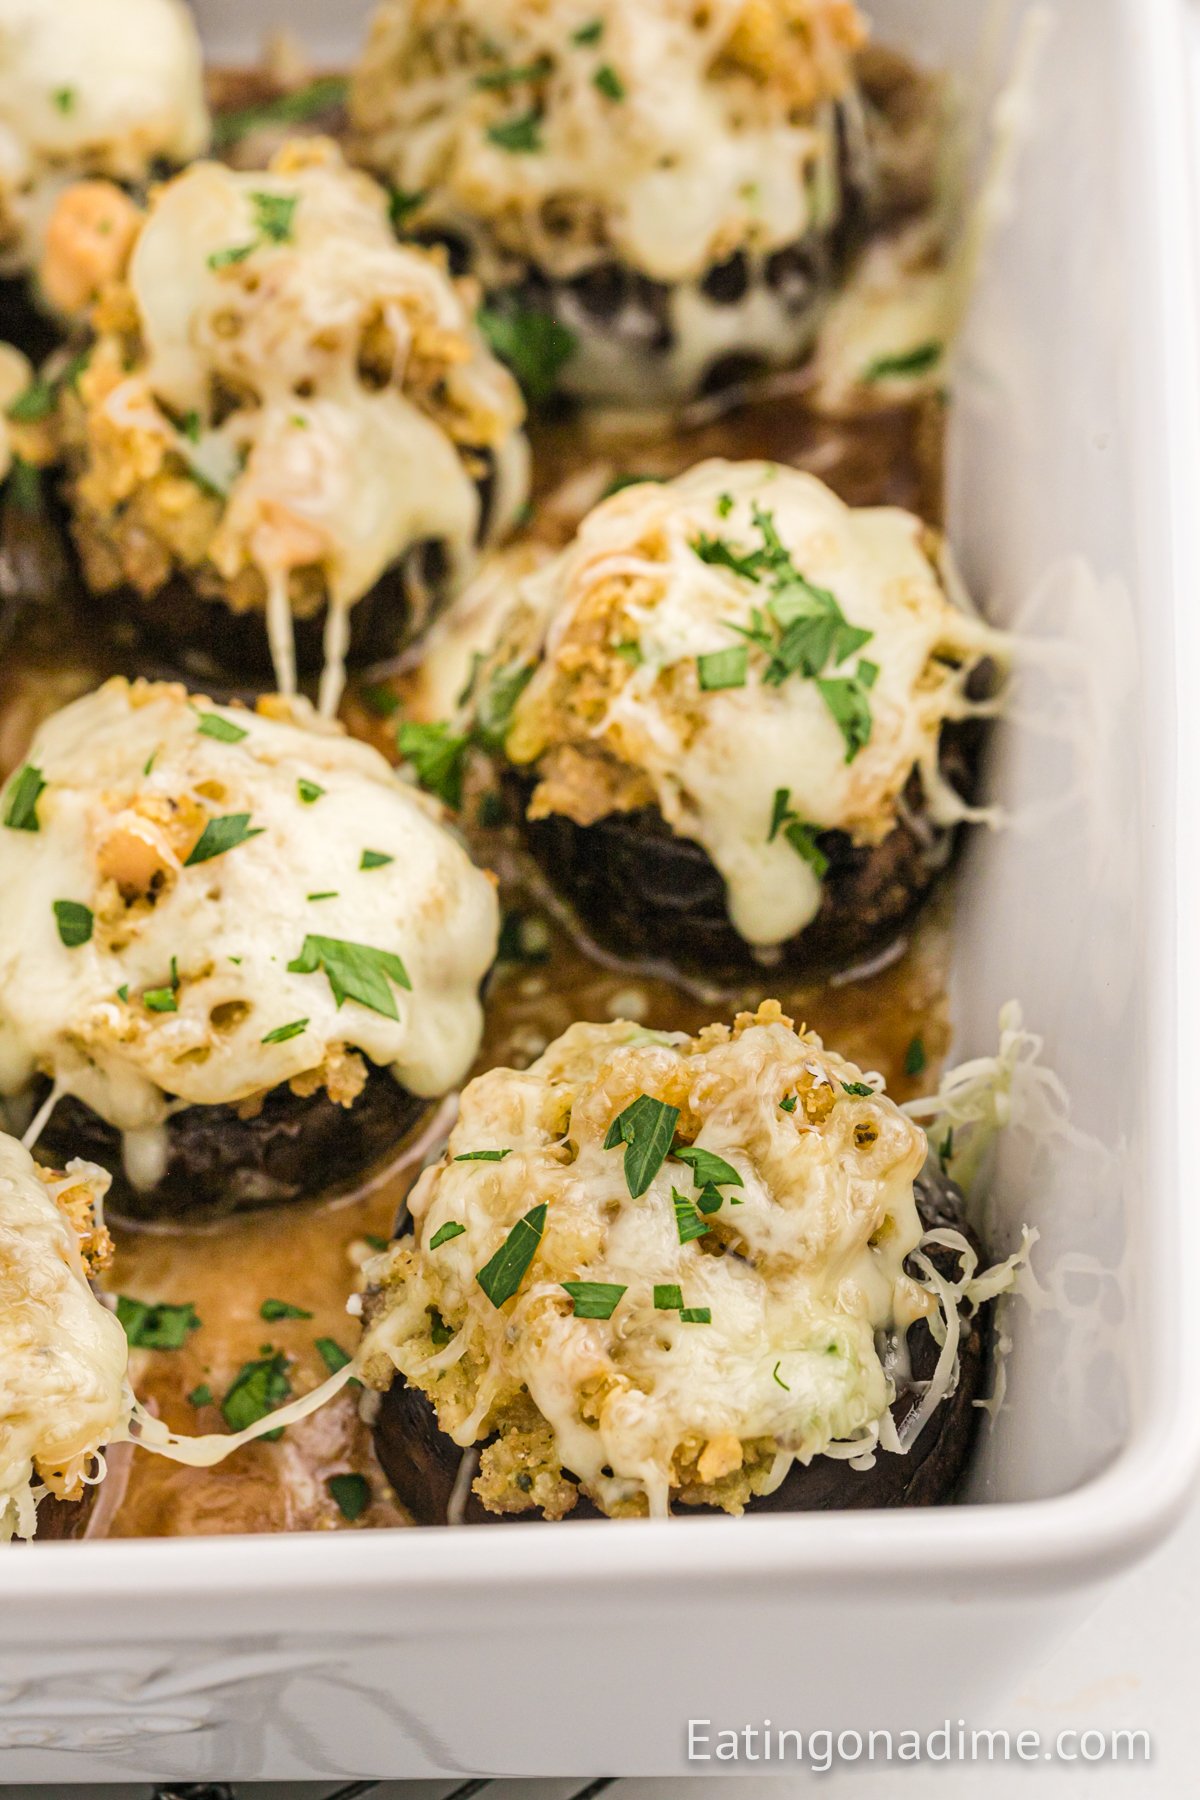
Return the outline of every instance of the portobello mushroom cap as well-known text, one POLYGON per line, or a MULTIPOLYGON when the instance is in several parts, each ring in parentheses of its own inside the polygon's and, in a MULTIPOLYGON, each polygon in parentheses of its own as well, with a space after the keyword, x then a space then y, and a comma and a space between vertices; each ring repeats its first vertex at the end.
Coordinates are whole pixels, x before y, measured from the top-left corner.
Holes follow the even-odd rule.
POLYGON ((936 1304, 912 1256, 919 1249, 952 1285, 961 1275, 958 1252, 925 1242, 927 1232, 953 1230, 979 1256, 961 1195, 930 1157, 924 1134, 870 1083, 768 1004, 691 1040, 623 1024, 574 1027, 526 1072, 494 1071, 469 1085, 444 1160, 423 1174, 391 1249, 370 1268, 360 1372, 380 1393, 374 1427, 377 1453, 397 1496, 418 1523, 665 1512, 760 1511, 928 1505, 951 1499, 969 1457, 988 1363, 989 1312, 961 1306, 956 1378, 945 1378, 905 1455, 878 1425, 888 1411, 900 1438, 927 1397, 941 1354, 928 1322, 936 1304), (661 1124, 635 1115, 669 1103, 675 1107, 649 1167, 633 1154, 661 1124), (494 1293, 498 1270, 522 1245, 523 1265, 494 1293), (856 1441, 875 1459, 865 1470, 847 1460, 856 1441))
POLYGON ((53 432, 66 506, 86 585, 108 624, 193 678, 238 677, 290 691, 297 676, 324 670, 323 711, 334 711, 344 669, 393 658, 459 587, 483 546, 504 535, 527 499, 530 465, 520 390, 478 332, 474 284, 453 281, 440 254, 395 241, 386 192, 323 139, 296 139, 258 173, 200 162, 158 189, 93 310, 93 340, 85 362, 59 391, 53 432))
MULTIPOLYGON (((964 1324, 959 1349, 959 1378, 952 1394, 946 1396, 905 1456, 877 1451, 871 1470, 855 1471, 848 1462, 819 1457, 806 1466, 796 1462, 776 1492, 751 1498, 745 1510, 756 1513, 873 1509, 935 1505, 952 1500, 972 1453, 989 1365, 992 1308, 986 1306, 964 1324)), ((400 1503, 418 1524, 446 1524, 465 1452, 439 1428, 435 1408, 426 1394, 400 1377, 380 1396, 373 1429, 376 1455, 400 1503)), ((981 1255, 980 1243, 965 1220, 962 1196, 931 1161, 915 1182, 919 1213, 925 1229, 957 1229, 981 1255)), ((923 1321, 910 1333, 911 1381, 901 1386, 891 1412, 898 1431, 920 1403, 919 1383, 928 1383, 937 1364, 938 1347, 923 1321)), ((528 1515, 491 1512, 473 1491, 467 1491, 459 1517, 468 1524, 528 1522, 528 1515)), ((604 1515, 582 1495, 566 1519, 595 1519, 604 1515)), ((934 1248, 929 1259, 950 1279, 955 1273, 953 1254, 934 1248)), ((678 1515, 704 1515, 713 1509, 677 1504, 671 1509, 678 1515)))
POLYGON ((176 686, 116 680, 48 719, 0 801, 0 881, 7 901, 0 922, 0 1092, 42 1112, 38 1153, 62 1159, 86 1153, 118 1169, 112 1204, 134 1219, 203 1218, 347 1188, 386 1158, 432 1101, 465 1077, 483 1034, 480 989, 498 948, 499 912, 494 886, 442 824, 439 810, 401 780, 377 751, 313 720, 303 703, 219 707, 176 686))
POLYGON ((467 703, 477 730, 496 685, 517 691, 498 758, 504 789, 529 851, 590 933, 620 953, 738 977, 761 964, 809 971, 845 967, 886 948, 901 932, 952 855, 958 824, 971 815, 983 726, 1003 654, 999 637, 951 596, 940 541, 915 517, 896 508, 849 508, 814 477, 774 465, 707 462, 672 483, 633 486, 597 506, 561 557, 515 584, 515 597, 467 703))
POLYGON ((872 166, 854 63, 867 29, 851 0, 812 0, 799 30, 790 0, 699 9, 668 0, 601 0, 583 25, 522 0, 383 1, 350 93, 356 153, 406 197, 402 226, 422 241, 443 243, 457 268, 477 274, 489 296, 488 328, 536 400, 558 391, 583 400, 645 406, 723 392, 769 369, 794 365, 807 353, 864 227, 872 166))
POLYGON ((121 233, 114 230, 113 206, 129 208, 120 188, 143 194, 150 183, 203 153, 212 130, 205 98, 202 49, 194 20, 184 0, 0 0, 0 334, 40 362, 92 300, 121 233), (83 189, 68 227, 75 241, 69 280, 61 282, 55 227, 55 202, 72 182, 83 189))
POLYGON ((0 1358, 4 1373, 0 1418, 0 1538, 71 1537, 83 1535, 96 1489, 86 1484, 97 1456, 126 1423, 127 1342, 121 1324, 93 1293, 90 1282, 110 1259, 112 1245, 97 1212, 108 1182, 101 1169, 74 1161, 67 1174, 39 1168, 17 1140, 0 1133, 0 1358))

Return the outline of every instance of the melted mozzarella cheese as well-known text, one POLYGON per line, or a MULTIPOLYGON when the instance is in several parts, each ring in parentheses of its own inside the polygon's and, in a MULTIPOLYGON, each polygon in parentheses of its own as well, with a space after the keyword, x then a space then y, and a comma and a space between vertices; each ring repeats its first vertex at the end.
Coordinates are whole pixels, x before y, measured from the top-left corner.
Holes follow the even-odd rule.
POLYGON ((553 6, 522 0, 383 0, 352 93, 352 110, 366 156, 402 189, 424 196, 423 217, 468 230, 482 222, 499 248, 568 278, 611 252, 653 278, 670 283, 694 277, 745 243, 772 248, 797 241, 837 215, 836 181, 827 179, 837 149, 833 106, 853 85, 852 57, 865 31, 851 0, 715 0, 701 8, 686 0, 567 0, 553 6), (504 130, 524 117, 527 142, 507 148, 504 130), (504 70, 532 70, 537 78, 504 83, 504 70))
POLYGON ((938 774, 939 737, 943 723, 972 711, 964 691, 972 667, 1001 646, 999 636, 951 601, 931 557, 930 534, 917 517, 895 508, 851 509, 815 477, 778 466, 713 461, 669 484, 632 487, 596 508, 562 557, 524 583, 526 613, 551 620, 540 665, 517 704, 506 751, 516 763, 535 765, 539 778, 530 817, 565 811, 583 825, 617 808, 655 803, 674 831, 703 845, 727 883, 731 919, 747 943, 767 947, 785 942, 812 921, 821 900, 819 879, 780 830, 771 836, 776 794, 787 789, 791 815, 812 828, 845 830, 857 843, 878 844, 894 826, 912 769, 920 770, 930 814, 940 824, 964 816, 963 804, 938 774), (854 755, 816 682, 796 671, 776 686, 766 683, 767 655, 752 649, 744 684, 711 692, 700 688, 697 659, 735 648, 771 597, 771 586, 699 556, 703 536, 743 554, 763 547, 754 509, 769 514, 797 572, 834 596, 848 624, 872 635, 836 672, 851 677, 861 657, 874 665, 870 741, 854 755), (636 664, 616 652, 637 645, 636 664))
POLYGON ((33 1534, 35 1484, 45 1483, 65 1497, 74 1498, 94 1459, 127 1419, 125 1392, 127 1350, 125 1334, 116 1317, 93 1296, 81 1256, 79 1234, 55 1198, 56 1189, 84 1188, 98 1201, 107 1189, 108 1178, 90 1165, 75 1163, 58 1182, 36 1167, 27 1151, 9 1137, 0 1134, 0 1540, 33 1534))
POLYGON ((181 0, 0 0, 0 221, 6 273, 15 273, 33 263, 49 208, 65 180, 92 173, 135 184, 146 181, 158 160, 181 164, 201 153, 209 139, 200 44, 189 8, 181 0))
MULTIPOLYGON (((452 281, 435 255, 395 242, 383 188, 348 168, 332 144, 309 143, 285 149, 267 172, 238 173, 214 163, 199 163, 158 191, 133 249, 127 278, 138 321, 142 355, 128 368, 118 339, 103 338, 82 384, 88 431, 77 490, 93 527, 122 547, 121 520, 132 488, 162 476, 165 458, 177 458, 224 507, 185 560, 206 562, 239 606, 238 582, 256 572, 258 604, 266 604, 280 688, 293 690, 290 584, 297 575, 319 570, 331 613, 323 711, 337 707, 348 610, 416 545, 435 541, 446 550, 453 585, 465 579, 481 535, 481 481, 490 455, 495 473, 492 533, 503 533, 527 497, 529 475, 520 390, 484 345, 474 321, 474 290, 452 281)), ((174 556, 181 503, 173 494, 162 507, 164 551, 174 556)), ((138 583, 136 533, 125 575, 138 583)), ((208 518, 198 489, 191 504, 208 518)))
POLYGON ((43 725, 28 755, 46 784, 37 801, 38 831, 0 829, 0 1093, 17 1093, 40 1072, 129 1135, 132 1174, 153 1178, 156 1133, 175 1106, 235 1103, 301 1077, 338 1095, 348 1052, 355 1049, 418 1095, 440 1095, 463 1077, 478 1048, 482 1026, 479 988, 498 946, 498 906, 493 885, 439 822, 436 807, 398 779, 379 753, 332 728, 308 729, 245 711, 190 702, 182 688, 113 681, 43 725), (340 1008, 326 973, 292 971, 309 936, 350 942, 403 961, 412 990, 386 979, 395 1018, 349 999, 340 1008), (257 835, 191 867, 186 862, 209 821, 241 815, 257 835), (69 948, 56 928, 55 901, 79 902, 94 914, 91 940, 69 948), (232 743, 201 731, 202 714, 246 735, 232 743), (143 997, 166 989, 176 1007, 156 1012, 143 997), (282 1041, 263 1041, 301 1020, 304 1028, 282 1041), (365 851, 393 860, 364 870, 365 851))
POLYGON ((922 1239, 912 1184, 926 1157, 926 1138, 882 1094, 846 1094, 862 1074, 790 1025, 771 1003, 730 1030, 714 1027, 698 1039, 649 1033, 629 1024, 574 1026, 527 1071, 493 1070, 469 1085, 444 1159, 422 1176, 410 1199, 416 1247, 391 1254, 407 1266, 397 1279, 379 1259, 385 1304, 373 1315, 358 1362, 372 1380, 392 1365, 432 1395, 443 1429, 465 1448, 503 1424, 504 1406, 524 1389, 553 1428, 557 1455, 607 1511, 640 1494, 661 1515, 684 1462, 726 1473, 761 1451, 762 1441, 806 1462, 841 1445, 871 1441, 894 1395, 876 1348, 877 1336, 929 1312, 929 1301, 904 1272, 904 1261, 922 1239), (667 1161, 641 1197, 631 1198, 622 1146, 604 1148, 613 1119, 641 1093, 678 1105, 685 1138, 730 1163, 742 1185, 725 1185, 706 1237, 681 1244, 674 1193, 694 1210, 699 1186, 685 1162, 667 1161), (495 1309, 475 1278, 519 1220, 541 1202, 548 1207, 544 1236, 514 1305, 495 1309), (563 1281, 614 1283, 625 1290, 609 1321, 575 1317, 563 1281), (456 1408, 441 1404, 437 1374, 459 1365, 475 1371, 456 1408), (660 1286, 678 1286, 684 1307, 711 1310, 711 1322, 688 1323, 654 1292, 660 1286), (430 1348, 430 1307, 456 1335, 447 1349, 430 1348), (486 1149, 508 1152, 497 1162, 454 1160, 486 1149), (432 1248, 439 1231, 463 1229, 432 1248))

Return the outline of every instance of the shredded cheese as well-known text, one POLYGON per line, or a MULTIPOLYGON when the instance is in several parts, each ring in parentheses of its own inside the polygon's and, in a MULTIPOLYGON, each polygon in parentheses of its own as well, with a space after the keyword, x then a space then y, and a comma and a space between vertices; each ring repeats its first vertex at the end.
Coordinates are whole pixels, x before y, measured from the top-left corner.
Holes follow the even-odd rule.
POLYGON ((944 724, 995 708, 967 697, 969 677, 982 659, 1005 660, 1006 640, 955 600, 936 538, 915 516, 894 508, 851 509, 816 478, 781 466, 711 461, 671 483, 632 486, 595 508, 565 553, 515 586, 513 616, 541 653, 537 668, 517 703, 506 747, 510 760, 538 775, 529 817, 561 813, 584 825, 615 811, 654 805, 677 834, 701 843, 726 881, 731 919, 746 942, 765 948, 787 941, 813 920, 820 904, 819 875, 773 823, 776 794, 786 789, 789 813, 814 831, 844 830, 856 844, 877 845, 894 829, 912 771, 919 770, 928 816, 939 827, 977 816, 939 772, 940 737, 944 724), (796 573, 834 598, 848 624, 870 636, 828 673, 850 678, 864 658, 871 666, 869 740, 853 755, 818 682, 794 673, 773 686, 763 652, 751 650, 742 677, 714 690, 703 685, 704 659, 738 650, 771 600, 771 586, 730 569, 719 554, 761 548, 761 514, 768 514, 796 573))
POLYGON ((182 687, 113 681, 58 713, 42 727, 28 755, 45 785, 36 802, 37 829, 0 829, 0 1095, 21 1093, 40 1072, 125 1134, 129 1179, 151 1186, 162 1163, 165 1121, 180 1106, 240 1103, 287 1082, 351 1105, 372 1063, 387 1068, 410 1092, 441 1095, 462 1078, 476 1054, 483 1026, 478 990, 497 949, 499 922, 495 887, 442 825, 436 807, 396 776, 379 752, 311 719, 300 705, 280 718, 189 698, 182 687), (293 969, 310 937, 366 947, 369 959, 388 958, 380 1010, 339 997, 324 968, 293 969), (65 941, 56 908, 60 902, 79 907, 85 941, 65 941), (213 831, 230 833, 230 847, 206 855, 213 831), (363 867, 367 850, 386 860, 363 867))

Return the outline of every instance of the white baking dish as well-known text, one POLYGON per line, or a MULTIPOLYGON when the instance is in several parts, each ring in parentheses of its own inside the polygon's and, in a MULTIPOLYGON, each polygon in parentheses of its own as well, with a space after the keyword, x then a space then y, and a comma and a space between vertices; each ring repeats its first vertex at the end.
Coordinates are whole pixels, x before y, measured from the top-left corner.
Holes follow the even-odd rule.
MULTIPOLYGON (((1200 1093, 1193 1021, 1200 1001, 1194 945, 1200 904, 1192 821, 1181 809, 1200 772, 1194 700, 1197 661, 1196 318, 1184 128, 1183 0, 1056 0, 1013 200, 989 259, 965 346, 952 471, 954 534, 971 583, 994 616, 1058 644, 998 746, 994 783, 1015 824, 973 848, 961 886, 956 997, 962 1054, 990 1049, 1000 1003, 1018 994, 1073 1096, 1076 1137, 1035 1151, 1010 1142, 995 1182, 993 1241, 1003 1247, 1026 1218, 1043 1232, 1037 1267, 1053 1298, 1040 1314, 1016 1313, 1007 1410, 984 1441, 967 1507, 932 1512, 260 1538, 47 1545, 0 1562, 0 1781, 347 1775, 669 1773, 684 1767, 688 1717, 797 1726, 918 1728, 966 1716, 1169 1529, 1198 1468, 1200 1419, 1189 1384, 1200 1361, 1196 1205, 1179 1149, 1200 1093)), ((882 34, 964 72, 985 21, 1009 44, 1015 23, 979 0, 872 0, 882 34)), ((212 0, 200 9, 217 53, 250 50, 261 23, 315 24, 322 53, 343 52, 360 8, 343 0, 212 0)))

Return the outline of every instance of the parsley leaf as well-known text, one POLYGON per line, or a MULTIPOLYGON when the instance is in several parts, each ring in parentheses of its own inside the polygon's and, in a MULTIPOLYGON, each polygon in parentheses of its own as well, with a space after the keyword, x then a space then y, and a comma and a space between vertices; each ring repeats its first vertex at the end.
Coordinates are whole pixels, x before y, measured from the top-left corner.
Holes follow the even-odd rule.
POLYGON ((212 252, 207 258, 207 266, 214 271, 239 264, 247 259, 258 246, 255 242, 228 247, 212 252))
POLYGON ((593 84, 602 95, 611 101, 618 102, 625 99, 627 90, 623 81, 615 69, 609 64, 603 64, 593 75, 593 84))
POLYGON ((201 734, 217 740, 231 744, 239 743, 248 736, 248 731, 215 713, 204 713, 199 715, 198 729, 201 734))
POLYGON ((560 1285, 573 1301, 573 1317, 609 1321, 628 1288, 623 1285, 597 1282, 565 1282, 560 1285))
POLYGON ((476 1276, 476 1280, 494 1306, 498 1309, 517 1292, 535 1256, 544 1231, 548 1209, 547 1204, 543 1203, 530 1210, 514 1227, 496 1253, 476 1276))
POLYGON ((348 1522, 353 1523, 360 1517, 371 1501, 371 1489, 365 1477, 357 1473, 345 1473, 329 1477, 326 1485, 341 1514, 348 1522))
POLYGON ((699 1215, 693 1202, 673 1187, 672 1196, 679 1239, 681 1245, 696 1240, 711 1230, 709 1224, 699 1215))
POLYGON ((596 18, 577 29, 572 35, 572 43, 581 46, 592 46, 600 42, 604 35, 605 29, 605 22, 603 18, 596 18))
POLYGON ((304 1018, 289 1023, 276 1028, 265 1035, 261 1040, 262 1045, 273 1045, 288 1042, 301 1035, 308 1028, 309 1020, 304 1018))
POLYGON ((412 765, 420 785, 440 799, 453 811, 461 810, 465 767, 469 738, 454 733, 446 723, 424 724, 405 722, 399 726, 396 741, 399 754, 412 765))
POLYGON ((533 675, 532 665, 514 663, 502 667, 493 673, 475 707, 475 734, 486 748, 501 750, 510 729, 516 704, 533 675))
POLYGON ((326 790, 316 783, 306 778, 299 778, 297 784, 298 791, 301 802, 306 805, 311 805, 324 796, 326 790))
POLYGON ((347 81, 341 77, 320 77, 302 87, 247 108, 218 116, 213 126, 213 141, 216 148, 225 148, 262 126, 273 124, 288 125, 302 123, 343 103, 347 90, 347 81))
POLYGON ((200 1327, 201 1322, 192 1303, 173 1305, 148 1303, 122 1295, 117 1298, 117 1316, 131 1348, 163 1350, 177 1350, 183 1347, 189 1335, 200 1327))
POLYGON ((842 1085, 845 1093, 851 1097, 870 1098, 875 1098, 875 1090, 865 1083, 857 1082, 848 1084, 843 1082, 842 1085))
POLYGON ((80 903, 67 900, 53 901, 53 910, 61 942, 68 948, 80 947, 92 939, 95 918, 90 908, 80 903))
POLYGON ((392 864, 395 860, 394 856, 368 849, 363 851, 360 863, 360 871, 372 871, 392 864))
POLYGON ((787 841, 799 856, 810 865, 818 880, 824 879, 830 862, 817 843, 818 828, 802 822, 790 808, 790 790, 782 788, 775 791, 771 824, 768 835, 768 843, 775 841, 781 830, 787 841))
POLYGON ((700 687, 703 692, 745 687, 747 679, 749 650, 745 644, 727 650, 700 656, 697 660, 700 687))
MULTIPOLYGON (((246 1362, 239 1371, 221 1403, 221 1413, 231 1431, 237 1433, 257 1423, 290 1398, 292 1391, 287 1372, 288 1360, 282 1352, 274 1352, 258 1360, 246 1362)), ((264 1441, 274 1441, 283 1433, 281 1429, 264 1434, 264 1441)))
POLYGON ((250 813, 242 813, 213 818, 206 823, 203 833, 185 862, 184 867, 191 867, 213 859, 262 834, 264 828, 249 828, 250 813))
POLYGON ((294 217, 299 201, 299 195, 283 195, 258 190, 249 195, 254 210, 257 228, 261 236, 271 242, 278 244, 290 241, 293 235, 294 217))
POLYGON ((905 1074, 910 1077, 915 1077, 923 1073, 927 1065, 927 1056, 922 1037, 918 1035, 911 1040, 906 1052, 904 1067, 905 1074))
POLYGON ((264 1321, 271 1322, 287 1319, 309 1320, 313 1317, 313 1313, 277 1299, 268 1298, 263 1301, 259 1310, 259 1315, 264 1321))
POLYGON ((712 1320, 711 1308, 702 1307, 698 1308, 682 1308, 679 1314, 681 1323, 690 1324, 710 1324, 712 1320))
POLYGON ((780 1109, 789 1114, 793 1114, 796 1110, 798 1102, 798 1096, 794 1094, 785 1097, 779 1104, 780 1109))
POLYGON ((535 309, 510 305, 501 308, 485 306, 478 315, 478 324, 489 345, 498 357, 509 366, 529 401, 536 405, 545 403, 555 393, 560 372, 578 350, 578 336, 548 314, 535 309))
POLYGON ((432 1251, 451 1241, 465 1234, 466 1228, 462 1223, 451 1221, 441 1226, 435 1233, 430 1241, 429 1248, 432 1251))
POLYGON ((187 1399, 192 1406, 198 1408, 202 1406, 212 1404, 213 1398, 211 1387, 206 1383, 197 1386, 188 1394, 187 1399))
POLYGON ((671 1149, 680 1109, 643 1094, 630 1104, 613 1122, 604 1141, 605 1150, 625 1144, 624 1169, 628 1190, 632 1198, 638 1198, 649 1189, 671 1149))
POLYGON ((512 154, 538 153, 544 147, 541 132, 542 114, 540 108, 532 107, 527 111, 488 128, 486 136, 492 144, 512 154))
POLYGON ((863 681, 862 670, 875 666, 860 664, 857 678, 835 678, 818 680, 816 684, 846 743, 845 763, 850 764, 871 739, 873 723, 868 696, 869 683, 863 681))
POLYGON ((674 1152, 675 1159, 685 1163, 691 1167, 698 1186, 712 1185, 716 1186, 727 1185, 742 1187, 745 1183, 738 1171, 723 1158, 698 1146, 685 1146, 674 1152))
POLYGON ((339 1009, 348 998, 383 1016, 397 1021, 400 1015, 388 981, 411 992, 411 983, 401 959, 394 953, 347 941, 310 934, 305 939, 300 956, 287 965, 289 972, 311 974, 324 969, 339 1009))
POLYGON ((945 346, 940 340, 930 340, 907 351, 889 355, 883 355, 873 360, 864 372, 863 379, 866 383, 873 383, 888 379, 914 377, 927 373, 937 366, 944 356, 945 346))
POLYGON ((511 1148, 488 1149, 455 1155, 454 1162, 501 1162, 512 1153, 511 1148))
POLYGON ((18 772, 8 790, 8 799, 3 818, 4 825, 10 829, 34 832, 41 830, 37 812, 37 801, 47 785, 40 770, 31 764, 26 764, 18 772))
POLYGON ((681 1286, 675 1284, 656 1284, 653 1289, 653 1303, 656 1310, 677 1311, 682 1309, 683 1301, 681 1286))
POLYGON ((353 1360, 333 1338, 322 1337, 315 1340, 315 1346, 330 1375, 336 1374, 353 1360))

